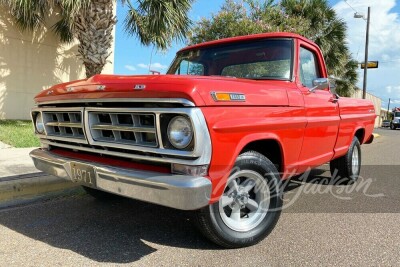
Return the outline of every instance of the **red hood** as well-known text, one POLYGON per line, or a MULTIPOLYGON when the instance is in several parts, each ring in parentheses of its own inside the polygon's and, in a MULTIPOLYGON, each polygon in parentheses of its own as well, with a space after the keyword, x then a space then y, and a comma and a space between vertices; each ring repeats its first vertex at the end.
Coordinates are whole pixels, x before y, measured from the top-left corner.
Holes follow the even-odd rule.
POLYGON ((235 105, 277 105, 281 106, 288 105, 288 99, 285 91, 281 87, 293 87, 292 83, 283 81, 259 81, 221 77, 199 76, 159 75, 133 76, 103 75, 96 75, 86 80, 80 80, 56 85, 39 93, 35 98, 36 103, 51 101, 81 99, 122 98, 179 98, 186 99, 193 102, 197 106, 222 105, 232 105, 232 102, 215 102, 211 96, 211 92, 223 92, 242 93, 246 95, 246 102, 235 102, 235 105), (141 86, 144 85, 146 89, 140 90, 134 90, 135 86, 141 86), (101 86, 105 88, 98 88, 101 86))

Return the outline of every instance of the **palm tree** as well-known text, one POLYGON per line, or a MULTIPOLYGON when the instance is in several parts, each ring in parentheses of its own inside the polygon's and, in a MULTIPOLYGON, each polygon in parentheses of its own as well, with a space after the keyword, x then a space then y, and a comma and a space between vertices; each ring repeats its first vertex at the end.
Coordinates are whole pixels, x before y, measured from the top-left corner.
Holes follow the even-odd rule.
POLYGON ((212 16, 211 19, 204 18, 196 24, 189 39, 192 44, 212 40, 233 36, 274 31, 293 32, 303 35, 317 43, 320 47, 324 55, 329 74, 339 78, 337 82, 337 93, 343 96, 349 96, 356 87, 357 77, 357 62, 352 59, 345 40, 346 34, 346 24, 342 20, 338 18, 335 12, 328 4, 326 0, 283 0, 279 1, 267 0, 244 0, 238 1, 226 0, 220 12, 212 16))
POLYGON ((319 45, 324 55, 329 74, 334 76, 340 78, 337 82, 337 92, 343 96, 349 96, 356 89, 357 75, 357 62, 352 59, 346 43, 346 32, 347 28, 345 22, 337 17, 336 12, 328 4, 327 0, 282 0, 281 5, 285 12, 291 17, 301 17, 309 21, 310 25, 305 31, 304 35, 319 45))
MULTIPOLYGON (((86 76, 90 77, 101 72, 111 52, 109 50, 113 41, 112 31, 116 24, 116 19, 113 13, 113 6, 117 0, 0 0, 0 6, 7 8, 18 26, 23 30, 40 31, 50 13, 57 13, 57 22, 51 27, 62 42, 72 42, 75 37, 78 41, 78 51, 86 70, 86 76)), ((175 39, 184 39, 191 23, 187 13, 191 7, 193 0, 137 0, 133 2, 129 0, 120 0, 122 4, 128 4, 129 10, 125 19, 125 29, 128 34, 138 37, 141 43, 145 45, 154 44, 157 49, 167 49, 175 39)))

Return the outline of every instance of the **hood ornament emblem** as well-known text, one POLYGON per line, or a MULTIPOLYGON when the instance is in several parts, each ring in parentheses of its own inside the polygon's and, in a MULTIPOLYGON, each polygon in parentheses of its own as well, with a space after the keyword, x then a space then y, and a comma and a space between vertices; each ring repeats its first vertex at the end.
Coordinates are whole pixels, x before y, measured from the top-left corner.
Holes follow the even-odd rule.
POLYGON ((100 91, 104 91, 106 88, 106 86, 104 85, 99 85, 98 87, 97 85, 97 90, 100 91))
POLYGON ((147 86, 142 84, 138 84, 134 86, 134 90, 144 90, 146 87, 147 86))

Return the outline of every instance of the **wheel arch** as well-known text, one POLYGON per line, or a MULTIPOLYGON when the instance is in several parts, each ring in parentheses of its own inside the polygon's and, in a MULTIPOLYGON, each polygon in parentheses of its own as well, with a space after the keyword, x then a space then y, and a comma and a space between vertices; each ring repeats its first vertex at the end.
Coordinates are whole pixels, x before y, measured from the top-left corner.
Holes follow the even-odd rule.
POLYGON ((354 136, 358 139, 360 144, 363 144, 364 143, 365 135, 365 129, 363 128, 359 128, 355 131, 354 136))
POLYGON ((277 169, 281 174, 284 170, 284 154, 281 143, 278 138, 274 137, 267 137, 269 138, 254 139, 248 140, 242 144, 241 150, 237 153, 237 156, 245 152, 250 150, 258 152, 266 157, 276 166, 277 169))

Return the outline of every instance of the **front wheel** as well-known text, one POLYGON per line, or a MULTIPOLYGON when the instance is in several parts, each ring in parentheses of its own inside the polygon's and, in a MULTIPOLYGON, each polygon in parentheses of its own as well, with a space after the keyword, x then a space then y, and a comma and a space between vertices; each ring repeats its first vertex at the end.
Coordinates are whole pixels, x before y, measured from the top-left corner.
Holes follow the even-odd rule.
POLYGON ((354 137, 350 146, 346 154, 345 155, 330 162, 330 171, 332 176, 340 178, 340 182, 349 184, 353 183, 357 181, 359 177, 361 166, 361 149, 359 141, 357 137, 354 137))
POLYGON ((204 208, 196 211, 196 223, 200 230, 208 239, 221 246, 228 248, 246 247, 257 243, 265 238, 274 228, 279 218, 282 205, 282 197, 280 187, 280 178, 277 170, 273 163, 258 152, 249 151, 240 155, 235 162, 235 166, 228 179, 224 192, 219 201, 204 208))
POLYGON ((396 124, 395 126, 392 122, 390 125, 390 129, 392 130, 396 130, 397 129, 396 124))

